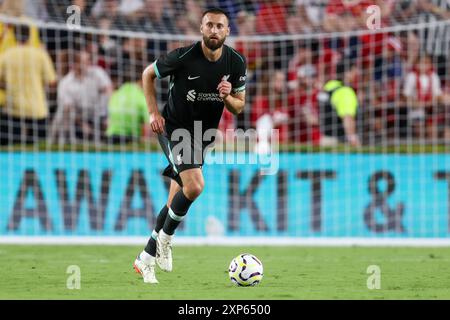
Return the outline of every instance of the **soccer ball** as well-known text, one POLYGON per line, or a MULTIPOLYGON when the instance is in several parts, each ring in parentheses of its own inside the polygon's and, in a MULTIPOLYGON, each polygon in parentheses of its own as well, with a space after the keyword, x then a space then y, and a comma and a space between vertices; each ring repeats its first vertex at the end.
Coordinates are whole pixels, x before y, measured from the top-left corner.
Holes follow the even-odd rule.
POLYGON ((228 269, 229 275, 230 280, 235 284, 239 286, 254 286, 258 284, 262 280, 263 274, 263 266, 260 260, 252 254, 245 253, 239 255, 232 260, 228 269))

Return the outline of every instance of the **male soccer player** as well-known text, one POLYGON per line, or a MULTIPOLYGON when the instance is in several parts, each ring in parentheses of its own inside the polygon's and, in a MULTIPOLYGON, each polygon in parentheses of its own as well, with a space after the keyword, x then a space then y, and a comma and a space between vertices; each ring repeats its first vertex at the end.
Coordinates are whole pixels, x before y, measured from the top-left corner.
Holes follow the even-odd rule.
POLYGON ((224 107, 236 115, 242 112, 245 104, 246 61, 243 56, 224 43, 230 32, 228 16, 224 11, 214 8, 203 13, 200 29, 202 40, 192 45, 179 48, 158 59, 143 72, 143 85, 150 116, 151 130, 158 134, 160 144, 170 164, 162 174, 172 179, 167 204, 161 210, 157 218, 156 224, 147 245, 134 262, 134 269, 143 276, 145 283, 158 283, 155 274, 156 262, 161 269, 168 272, 172 271, 172 258, 171 243, 175 230, 185 216, 192 203, 201 193, 204 187, 202 168, 204 152, 212 141, 202 136, 209 129, 217 129, 224 107), (168 101, 160 115, 156 102, 154 83, 156 77, 163 78, 170 75, 170 85, 168 101))

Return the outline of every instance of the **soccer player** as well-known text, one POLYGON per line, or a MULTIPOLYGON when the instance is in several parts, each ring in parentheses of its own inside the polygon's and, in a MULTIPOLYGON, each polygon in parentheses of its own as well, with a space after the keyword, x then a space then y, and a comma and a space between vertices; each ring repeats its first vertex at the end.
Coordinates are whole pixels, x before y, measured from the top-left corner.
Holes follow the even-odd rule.
POLYGON ((224 43, 230 31, 227 13, 220 9, 214 8, 203 12, 200 28, 203 40, 189 46, 179 48, 158 59, 143 72, 143 83, 152 131, 157 133, 160 144, 170 164, 164 171, 163 175, 172 178, 167 203, 161 210, 157 218, 156 225, 144 250, 139 254, 134 263, 134 269, 142 275, 145 283, 158 283, 154 273, 156 263, 163 271, 172 272, 172 238, 177 227, 184 218, 190 206, 202 192, 204 185, 202 170, 204 154, 212 139, 204 138, 204 133, 210 129, 217 129, 224 107, 236 115, 244 110, 245 100, 246 60, 242 55, 224 43), (163 78, 170 75, 169 99, 160 115, 156 102, 154 83, 156 78, 163 78), (197 134, 200 129, 201 137, 197 134))

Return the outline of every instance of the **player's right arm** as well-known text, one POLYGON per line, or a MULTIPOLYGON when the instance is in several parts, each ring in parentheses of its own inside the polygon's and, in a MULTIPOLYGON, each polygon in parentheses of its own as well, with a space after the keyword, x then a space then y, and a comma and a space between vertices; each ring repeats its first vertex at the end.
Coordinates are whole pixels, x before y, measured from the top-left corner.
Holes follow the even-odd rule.
POLYGON ((150 126, 153 132, 160 134, 164 132, 165 123, 165 119, 161 115, 158 109, 156 99, 155 80, 157 77, 153 63, 145 69, 142 76, 144 93, 147 105, 149 111, 150 121, 150 126))
POLYGON ((170 75, 174 75, 183 64, 182 56, 187 56, 187 52, 191 50, 194 45, 190 47, 178 48, 159 58, 152 64, 143 71, 143 87, 150 118, 150 123, 152 131, 159 134, 163 133, 165 125, 165 120, 161 115, 157 106, 156 100, 155 83, 156 78, 162 79, 170 75))

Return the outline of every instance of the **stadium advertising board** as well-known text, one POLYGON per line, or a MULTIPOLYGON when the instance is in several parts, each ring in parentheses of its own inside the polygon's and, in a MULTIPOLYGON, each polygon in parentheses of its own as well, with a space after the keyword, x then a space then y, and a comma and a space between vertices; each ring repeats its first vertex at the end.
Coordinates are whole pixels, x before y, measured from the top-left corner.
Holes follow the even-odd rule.
MULTIPOLYGON (((258 165, 213 164, 204 166, 205 190, 193 205, 187 218, 176 233, 180 236, 254 236, 277 237, 405 237, 438 238, 448 237, 450 233, 450 155, 411 155, 317 154, 283 154, 279 155, 279 170, 273 175, 261 175, 258 165)), ((167 199, 168 184, 160 174, 167 164, 162 153, 2 153, 0 157, 1 170, 0 215, 0 235, 143 236, 148 236, 153 226, 156 216, 167 199)))

